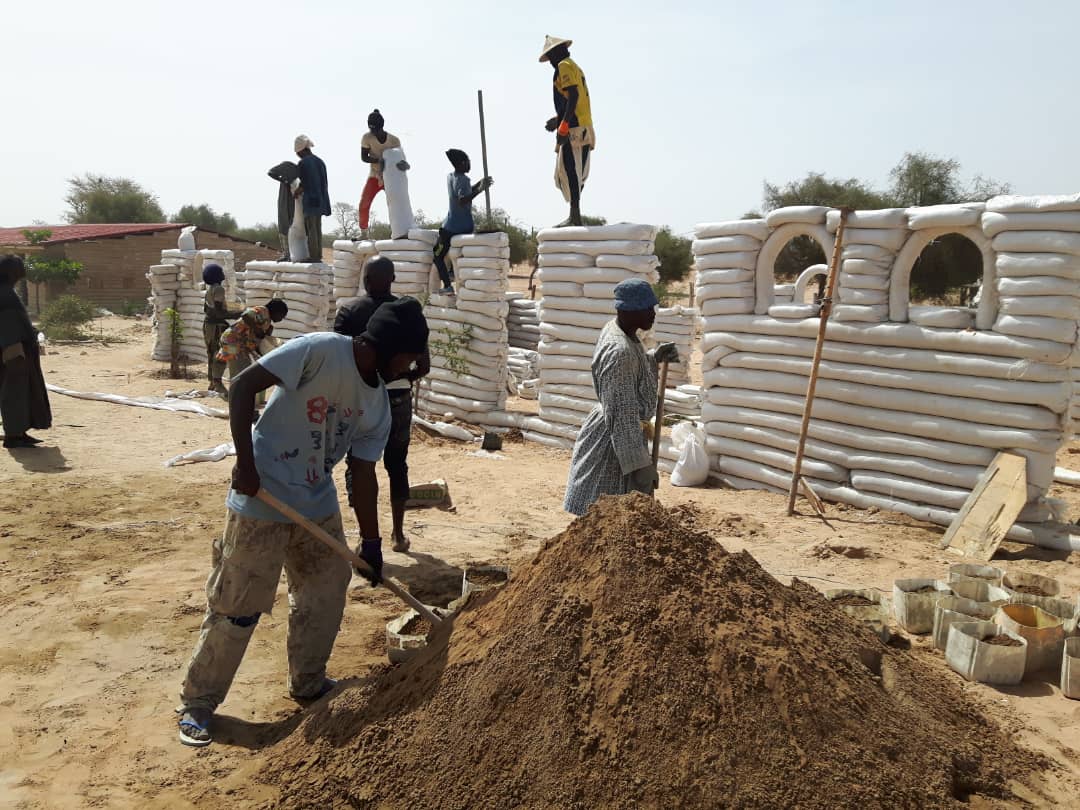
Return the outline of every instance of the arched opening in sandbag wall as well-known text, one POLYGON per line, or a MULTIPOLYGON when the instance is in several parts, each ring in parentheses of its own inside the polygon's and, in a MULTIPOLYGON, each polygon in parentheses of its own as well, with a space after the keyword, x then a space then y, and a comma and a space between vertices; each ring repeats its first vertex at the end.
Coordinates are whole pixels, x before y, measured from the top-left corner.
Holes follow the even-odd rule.
POLYGON ((912 232, 894 261, 890 279, 889 319, 894 322, 911 322, 930 327, 991 329, 996 316, 997 298, 994 280, 995 255, 990 241, 978 227, 949 228, 943 227, 912 232), (943 300, 945 291, 951 288, 961 290, 956 300, 943 300))
POLYGON ((803 223, 790 223, 779 226, 771 232, 759 251, 755 273, 756 289, 755 314, 767 314, 770 306, 778 302, 775 292, 777 263, 783 255, 784 267, 793 274, 789 280, 793 284, 797 277, 807 268, 827 261, 832 252, 834 240, 824 225, 814 225, 803 223), (792 249, 787 249, 790 243, 794 243, 792 249), (800 267, 801 261, 806 262, 800 267))

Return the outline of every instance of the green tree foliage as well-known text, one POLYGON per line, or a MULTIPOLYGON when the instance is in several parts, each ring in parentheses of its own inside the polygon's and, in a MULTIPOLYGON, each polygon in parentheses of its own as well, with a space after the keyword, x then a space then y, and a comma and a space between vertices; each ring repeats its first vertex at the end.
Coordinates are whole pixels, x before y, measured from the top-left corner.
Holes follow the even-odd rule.
POLYGON ((74 224, 105 223, 132 223, 161 222, 165 220, 165 215, 155 195, 132 180, 120 177, 111 177, 89 173, 82 176, 71 177, 68 181, 69 189, 65 200, 69 207, 66 217, 67 221, 74 224))
POLYGON ((205 202, 198 205, 188 204, 181 207, 178 212, 171 217, 169 221, 175 223, 193 224, 203 229, 231 235, 236 233, 238 229, 237 221, 227 212, 219 214, 205 202))
POLYGON ((655 242, 655 254, 660 259, 659 272, 661 283, 667 283, 683 279, 688 273, 693 262, 691 247, 691 240, 673 234, 669 227, 665 226, 658 231, 655 242))
POLYGON ((925 248, 913 267, 910 280, 910 297, 912 301, 933 301, 952 304, 958 303, 953 292, 963 285, 976 283, 982 276, 982 255, 977 246, 968 239, 958 234, 947 234, 933 241, 925 248))
POLYGON ((47 304, 40 317, 40 323, 42 330, 49 339, 58 340, 82 340, 87 338, 82 327, 94 317, 94 308, 89 302, 72 295, 64 295, 47 304))
POLYGON ((279 246, 279 238, 277 225, 272 223, 258 223, 251 227, 239 228, 232 233, 235 237, 255 242, 260 242, 276 250, 279 246))

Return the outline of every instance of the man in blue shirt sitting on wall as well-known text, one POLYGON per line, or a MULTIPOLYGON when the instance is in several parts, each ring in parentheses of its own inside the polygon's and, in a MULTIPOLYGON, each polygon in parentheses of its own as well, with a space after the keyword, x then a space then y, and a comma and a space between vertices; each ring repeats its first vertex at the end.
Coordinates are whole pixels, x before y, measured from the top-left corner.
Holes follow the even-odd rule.
POLYGON ((448 215, 439 231, 439 238, 434 250, 434 260, 443 288, 441 292, 445 294, 454 294, 452 283, 453 277, 445 264, 453 235, 472 234, 475 229, 472 211, 472 201, 494 183, 492 177, 486 177, 476 184, 471 184, 468 174, 471 168, 471 163, 467 154, 459 149, 450 149, 445 153, 455 170, 447 176, 447 186, 449 201, 448 215))

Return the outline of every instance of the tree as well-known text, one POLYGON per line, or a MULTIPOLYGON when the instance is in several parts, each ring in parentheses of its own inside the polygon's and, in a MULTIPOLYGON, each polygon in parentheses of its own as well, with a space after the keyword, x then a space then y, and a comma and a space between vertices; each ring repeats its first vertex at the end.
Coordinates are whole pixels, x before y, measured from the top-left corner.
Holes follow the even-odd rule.
POLYGON ((900 161, 891 171, 892 191, 899 206, 924 206, 958 202, 963 201, 964 191, 958 177, 960 165, 957 160, 936 158, 924 153, 906 153, 900 161))
POLYGON ((358 220, 358 213, 357 208, 349 203, 340 201, 333 204, 332 209, 333 215, 337 221, 339 226, 334 235, 339 239, 354 240, 359 239, 361 232, 358 220))
MULTIPOLYGON (((27 281, 35 285, 35 310, 40 311, 40 284, 58 283, 66 286, 76 281, 84 268, 81 262, 65 259, 49 260, 40 255, 31 254, 24 257, 27 281)), ((39 229, 23 229, 22 234, 31 245, 39 245, 51 238, 52 232, 48 227, 39 229)))
POLYGON ((130 179, 119 177, 111 177, 89 173, 82 176, 73 177, 68 180, 69 190, 65 200, 70 207, 66 215, 67 221, 74 224, 103 223, 128 223, 161 222, 165 220, 165 215, 155 195, 130 179))
POLYGON ((660 259, 659 271, 660 281, 664 283, 683 279, 689 271, 693 261, 690 240, 673 234, 669 227, 665 226, 659 229, 655 241, 655 254, 660 259))
POLYGON ((275 249, 279 246, 279 239, 278 228, 276 224, 268 223, 258 223, 253 226, 237 229, 231 234, 239 238, 263 244, 275 249))
POLYGON ((188 204, 181 207, 177 213, 170 217, 170 222, 196 225, 202 229, 228 234, 235 234, 239 227, 234 217, 226 211, 219 215, 208 204, 204 203, 199 205, 188 204))

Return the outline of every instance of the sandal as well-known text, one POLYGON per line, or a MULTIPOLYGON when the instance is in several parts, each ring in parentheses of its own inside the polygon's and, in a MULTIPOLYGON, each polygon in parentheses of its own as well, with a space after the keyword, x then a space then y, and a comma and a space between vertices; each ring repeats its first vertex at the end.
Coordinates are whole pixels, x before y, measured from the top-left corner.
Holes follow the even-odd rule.
POLYGON ((209 731, 209 726, 214 713, 208 709, 196 708, 185 708, 178 722, 180 743, 193 747, 204 747, 212 743, 212 737, 209 731))
POLYGON ((339 683, 335 678, 325 677, 323 683, 319 690, 314 695, 308 696, 302 696, 294 693, 290 693, 290 697, 297 702, 308 703, 312 703, 317 701, 329 694, 339 683))

